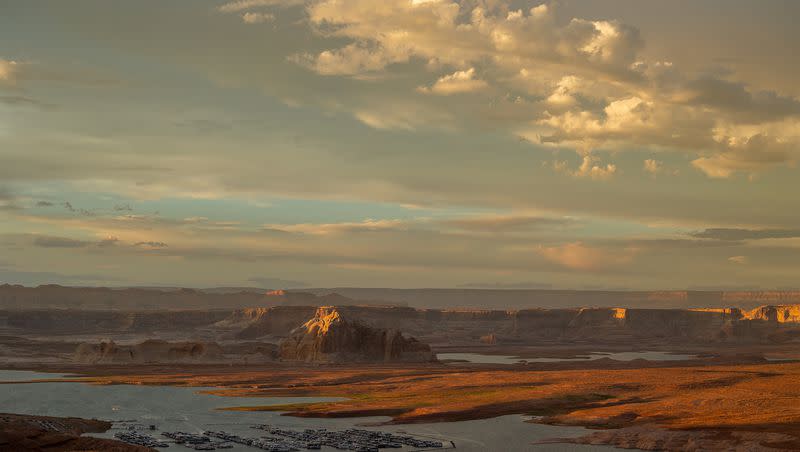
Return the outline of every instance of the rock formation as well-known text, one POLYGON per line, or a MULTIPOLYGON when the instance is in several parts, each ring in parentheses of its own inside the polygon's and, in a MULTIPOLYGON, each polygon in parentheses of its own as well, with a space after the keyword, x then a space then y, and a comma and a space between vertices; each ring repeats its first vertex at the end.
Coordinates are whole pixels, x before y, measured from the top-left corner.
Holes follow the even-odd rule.
POLYGON ((80 344, 77 348, 74 357, 75 361, 83 363, 99 364, 114 363, 168 363, 191 362, 216 362, 221 361, 223 357, 222 349, 217 343, 188 342, 174 343, 158 340, 149 340, 132 346, 118 345, 112 341, 97 344, 87 343, 80 344))
MULTIPOLYGON (((641 341, 678 343, 717 342, 740 343, 770 343, 800 340, 800 304, 763 306, 750 310, 734 308, 670 309, 608 308, 497 310, 420 309, 394 306, 337 306, 336 311, 347 319, 357 320, 374 328, 401 331, 428 343, 473 344, 481 342, 483 337, 492 332, 495 341, 502 344, 531 344, 543 341, 591 341, 597 343, 627 343, 641 341)), ((239 340, 261 340, 276 343, 290 334, 293 329, 315 315, 316 306, 270 305, 237 310, 151 311, 47 310, 0 310, 0 335, 14 336, 73 335, 100 335, 111 337, 122 333, 142 337, 168 337, 180 340, 216 341, 228 338, 239 340)))
POLYGON ((289 336, 280 343, 280 358, 286 360, 325 363, 348 362, 422 362, 431 361, 433 357, 430 347, 412 338, 407 338, 398 330, 373 328, 360 321, 345 318, 336 307, 319 307, 313 318, 291 332, 289 336))

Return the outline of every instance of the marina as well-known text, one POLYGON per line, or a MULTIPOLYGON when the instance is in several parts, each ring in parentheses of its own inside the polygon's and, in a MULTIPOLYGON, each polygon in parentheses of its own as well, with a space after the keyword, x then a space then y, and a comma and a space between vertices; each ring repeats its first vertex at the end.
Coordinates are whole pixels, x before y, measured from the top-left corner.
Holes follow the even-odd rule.
MULTIPOLYGON (((298 430, 282 428, 263 424, 250 427, 262 432, 261 436, 254 438, 223 431, 205 431, 199 434, 180 431, 160 433, 173 443, 195 450, 207 450, 230 449, 236 444, 272 452, 293 452, 307 450, 320 450, 325 446, 338 450, 362 452, 378 452, 382 449, 398 449, 406 447, 416 450, 431 450, 445 448, 445 442, 417 437, 411 435, 352 428, 344 430, 330 430, 323 428, 298 430)), ((163 441, 141 431, 135 423, 127 426, 124 430, 113 434, 116 439, 131 444, 155 448, 166 448, 170 445, 167 441, 163 441)), ((455 447, 454 442, 450 441, 446 444, 451 448, 455 447)))

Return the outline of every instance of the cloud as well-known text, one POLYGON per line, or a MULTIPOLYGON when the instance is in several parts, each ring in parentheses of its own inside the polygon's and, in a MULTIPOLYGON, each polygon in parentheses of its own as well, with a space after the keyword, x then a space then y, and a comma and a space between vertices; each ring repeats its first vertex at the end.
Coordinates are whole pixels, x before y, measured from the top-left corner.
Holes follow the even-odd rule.
POLYGON ((17 197, 10 189, 0 186, 0 211, 6 211, 21 210, 20 206, 16 204, 17 197))
POLYGON ((580 166, 574 170, 570 169, 567 161, 558 161, 554 162, 554 169, 558 172, 566 173, 579 178, 589 178, 593 180, 609 180, 617 173, 617 165, 608 163, 604 167, 601 163, 597 163, 597 157, 589 155, 584 155, 580 166))
POLYGON ((133 246, 138 247, 149 249, 167 248, 168 246, 167 244, 163 242, 151 241, 141 241, 143 242, 138 242, 133 244, 133 246))
POLYGON ((588 271, 597 271, 626 264, 632 261, 635 251, 633 250, 610 250, 586 245, 581 242, 573 242, 558 246, 544 247, 538 247, 537 252, 543 257, 564 267, 575 270, 588 271))
POLYGON ((794 98, 781 95, 773 91, 765 91, 751 92, 744 83, 705 76, 704 77, 688 81, 675 96, 687 104, 694 105, 725 112, 742 122, 748 123, 781 120, 786 117, 800 116, 800 101, 794 98))
POLYGON ((773 165, 795 161, 797 152, 800 148, 800 141, 781 137, 773 137, 758 133, 750 136, 736 137, 723 137, 718 139, 723 150, 713 155, 696 159, 691 162, 693 166, 712 178, 728 178, 737 172, 754 172, 761 171, 773 165))
POLYGON ((402 48, 391 49, 375 48, 367 44, 358 44, 354 43, 335 50, 327 50, 315 55, 305 54, 292 56, 290 60, 308 67, 322 75, 359 75, 371 72, 380 71, 390 64, 394 63, 407 62, 410 57, 409 53, 404 53, 402 48))
POLYGON ((257 24, 274 21, 275 17, 272 13, 251 12, 247 12, 242 15, 242 19, 244 23, 249 24, 257 24))
POLYGON ((481 90, 489 86, 485 81, 475 78, 475 68, 470 68, 463 71, 458 71, 440 78, 430 87, 419 87, 418 91, 425 93, 430 93, 440 95, 449 95, 463 93, 473 92, 481 90))
POLYGON ((0 84, 5 84, 14 85, 18 74, 20 69, 20 64, 14 61, 10 60, 0 59, 0 84))
MULTIPOLYGON (((19 95, 5 95, 0 97, 0 103, 7 105, 14 106, 25 106, 38 108, 43 109, 50 109, 54 107, 54 105, 42 102, 33 98, 25 96, 19 95)), ((0 77, 0 83, 2 80, 0 77)))
POLYGON ((653 159, 645 159, 643 167, 645 172, 655 176, 663 171, 663 162, 653 159))
POLYGON ((32 237, 32 244, 37 247, 44 248, 87 248, 92 247, 103 248, 116 245, 119 241, 116 237, 108 237, 100 240, 92 241, 75 239, 67 237, 40 235, 36 235, 32 237))
POLYGON ((328 235, 349 232, 373 232, 399 230, 408 228, 408 223, 403 220, 377 220, 369 219, 359 222, 326 223, 322 224, 309 223, 295 224, 267 224, 263 226, 265 230, 311 235, 328 235))
POLYGON ((38 201, 36 204, 37 207, 51 207, 55 205, 55 203, 48 201, 38 201))
POLYGON ((732 256, 727 259, 731 263, 740 265, 744 265, 748 263, 748 258, 745 256, 738 255, 740 256, 732 256))
POLYGON ((353 116, 358 120, 368 126, 376 129, 387 130, 397 129, 411 131, 421 128, 429 128, 433 126, 440 128, 447 128, 453 123, 453 115, 436 109, 406 101, 398 101, 384 104, 374 104, 356 108, 353 112, 353 116))
MULTIPOLYGON (((424 2, 387 0, 377 7, 369 0, 322 0, 310 3, 306 10, 313 30, 326 39, 345 40, 344 45, 314 53, 298 53, 291 59, 322 75, 360 76, 389 71, 392 66, 422 61, 431 66, 457 69, 429 86, 416 87, 422 93, 449 95, 491 88, 511 92, 523 91, 527 98, 526 107, 516 109, 515 117, 529 125, 513 132, 536 144, 572 147, 583 156, 595 149, 611 150, 656 149, 682 150, 695 154, 694 166, 713 178, 729 177, 738 172, 754 174, 798 159, 800 139, 788 130, 767 135, 756 130, 784 120, 796 129, 800 115, 800 100, 771 91, 755 91, 745 84, 715 75, 694 76, 666 61, 647 62, 642 57, 643 41, 637 28, 614 20, 591 20, 575 17, 565 22, 557 19, 554 5, 545 4, 526 10, 514 10, 492 3, 443 0, 424 2), (733 129, 741 125, 757 126, 745 133, 721 136, 719 131, 733 129), (478 80, 475 67, 479 65, 486 76, 478 80)), ((601 180, 610 177, 616 168, 590 165, 573 175, 601 180)), ((379 121, 363 121, 368 124, 388 128, 379 121)), ((462 120, 470 114, 468 110, 459 115, 462 120)))
POLYGON ((90 242, 89 242, 63 237, 40 236, 34 239, 33 244, 38 247, 49 248, 80 248, 89 246, 90 242))
POLYGON ((121 211, 133 211, 133 209, 130 204, 124 203, 126 204, 115 204, 113 208, 113 210, 118 212, 121 211))
POLYGON ((522 230, 534 228, 561 227, 573 224, 575 221, 569 218, 556 218, 535 216, 519 215, 485 215, 481 216, 465 217, 446 220, 442 221, 444 225, 461 229, 473 231, 488 232, 501 232, 517 230, 522 230))
POLYGON ((336 54, 340 66, 351 68, 351 72, 359 70, 381 70, 390 64, 408 61, 412 56, 425 60, 436 60, 439 64, 463 67, 465 62, 477 62, 488 58, 497 60, 499 65, 528 63, 539 60, 543 63, 561 63, 603 72, 626 72, 642 42, 634 28, 612 21, 590 21, 575 19, 562 26, 555 22, 551 6, 541 5, 526 11, 521 10, 505 13, 499 8, 488 8, 444 0, 424 2, 411 2, 404 0, 388 0, 377 6, 369 0, 354 0, 343 3, 336 0, 322 0, 308 6, 309 19, 325 35, 348 38, 355 42, 335 50, 324 51, 311 58, 325 60, 336 54), (346 64, 350 59, 374 61, 368 66, 359 63, 346 64))
POLYGON ((728 228, 711 228, 689 234, 695 238, 719 240, 724 241, 740 241, 751 240, 774 239, 779 239, 800 238, 800 229, 750 229, 728 228))
POLYGON ((303 4, 304 0, 238 0, 224 3, 218 7, 218 11, 225 13, 233 13, 261 7, 289 7, 303 4))

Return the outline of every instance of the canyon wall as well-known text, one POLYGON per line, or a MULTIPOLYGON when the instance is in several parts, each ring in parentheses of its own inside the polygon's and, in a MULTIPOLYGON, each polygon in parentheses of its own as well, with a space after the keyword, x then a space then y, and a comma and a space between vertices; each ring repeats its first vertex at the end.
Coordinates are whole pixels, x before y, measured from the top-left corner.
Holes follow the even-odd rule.
MULTIPOLYGON (((509 310, 442 310, 384 307, 366 307, 346 306, 336 308, 342 314, 377 328, 398 329, 431 343, 462 341, 473 342, 486 341, 489 336, 492 343, 524 343, 558 341, 585 341, 629 343, 638 340, 660 340, 672 342, 770 342, 790 340, 800 332, 800 305, 758 307, 752 310, 733 308, 703 309, 650 309, 604 308, 509 310)), ((256 338, 268 336, 283 337, 290 334, 290 325, 300 318, 314 314, 314 307, 274 307, 259 311, 239 333, 239 337, 256 338)))
MULTIPOLYGON (((785 342, 800 337, 800 304, 764 306, 749 310, 734 308, 674 309, 606 308, 499 310, 435 309, 383 306, 337 306, 337 312, 346 318, 355 320, 373 328, 399 330, 430 343, 481 343, 481 338, 492 337, 490 342, 504 344, 543 343, 563 341, 582 341, 630 343, 639 340, 651 340, 677 342, 785 342)), ((315 315, 317 306, 275 306, 228 310, 162 311, 16 310, 0 311, 0 334, 45 336, 52 335, 106 335, 113 338, 115 334, 132 333, 146 337, 164 337, 178 339, 229 340, 258 340, 276 343, 315 315)))
POLYGON ((749 309, 768 304, 800 304, 800 290, 752 291, 679 290, 665 291, 561 290, 526 289, 400 289, 378 288, 320 288, 302 290, 319 295, 337 293, 349 298, 360 300, 380 300, 385 303, 394 304, 400 303, 419 308, 450 308, 454 307, 488 309, 570 308, 614 306, 630 308, 681 308, 679 309, 730 307, 749 309))

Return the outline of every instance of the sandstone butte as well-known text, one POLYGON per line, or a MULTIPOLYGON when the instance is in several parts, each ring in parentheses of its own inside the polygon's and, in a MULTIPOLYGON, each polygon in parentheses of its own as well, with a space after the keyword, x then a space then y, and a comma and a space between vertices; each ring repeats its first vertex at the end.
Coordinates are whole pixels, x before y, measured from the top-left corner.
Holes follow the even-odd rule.
POLYGON ((423 362, 430 361, 434 358, 429 345, 420 342, 413 338, 407 338, 398 330, 373 328, 358 320, 346 318, 336 307, 329 306, 318 308, 313 318, 294 330, 279 345, 280 358, 284 360, 323 363, 352 362, 423 362))

